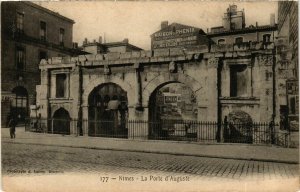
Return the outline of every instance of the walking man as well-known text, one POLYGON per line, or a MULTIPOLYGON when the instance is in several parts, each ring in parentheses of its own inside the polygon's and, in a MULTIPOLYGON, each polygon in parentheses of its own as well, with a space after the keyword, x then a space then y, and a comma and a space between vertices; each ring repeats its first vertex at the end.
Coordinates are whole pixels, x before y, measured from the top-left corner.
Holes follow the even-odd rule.
POLYGON ((273 114, 271 118, 271 120, 269 124, 270 133, 271 139, 271 144, 275 144, 275 122, 274 121, 275 115, 273 114))
POLYGON ((11 139, 15 138, 15 130, 16 124, 17 124, 15 119, 12 117, 11 117, 9 121, 8 125, 10 129, 10 135, 11 139))

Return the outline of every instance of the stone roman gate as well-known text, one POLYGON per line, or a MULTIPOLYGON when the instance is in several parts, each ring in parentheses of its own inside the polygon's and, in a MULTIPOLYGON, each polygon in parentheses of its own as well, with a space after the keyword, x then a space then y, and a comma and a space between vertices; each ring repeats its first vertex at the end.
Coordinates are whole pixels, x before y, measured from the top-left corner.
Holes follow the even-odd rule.
MULTIPOLYGON (((88 135, 89 125, 85 124, 84 120, 111 119, 106 110, 98 110, 97 107, 104 105, 110 109, 118 109, 122 112, 120 119, 148 121, 150 115, 151 97, 159 87, 172 83, 179 83, 183 84, 191 89, 196 99, 195 107, 197 111, 197 121, 221 121, 226 116, 235 111, 242 111, 249 115, 253 121, 269 121, 271 114, 275 113, 273 105, 274 99, 274 84, 273 79, 275 58, 273 54, 274 44, 270 44, 252 43, 237 46, 229 45, 214 45, 209 49, 205 47, 200 47, 189 50, 177 49, 170 49, 121 53, 112 53, 92 55, 82 55, 78 57, 58 57, 47 60, 42 60, 40 65, 41 73, 41 85, 37 86, 37 100, 38 112, 42 118, 53 118, 54 114, 58 114, 58 110, 63 110, 67 117, 73 120, 83 120, 82 129, 78 129, 75 121, 65 126, 70 127, 70 134, 79 134, 88 135)), ((49 122, 44 122, 44 129, 49 129, 49 122)))

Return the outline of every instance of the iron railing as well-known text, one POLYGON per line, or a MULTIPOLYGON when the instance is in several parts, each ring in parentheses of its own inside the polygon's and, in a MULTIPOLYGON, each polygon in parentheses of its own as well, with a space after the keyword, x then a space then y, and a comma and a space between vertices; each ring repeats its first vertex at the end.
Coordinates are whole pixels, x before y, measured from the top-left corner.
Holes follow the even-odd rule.
POLYGON ((76 119, 47 119, 32 118, 26 119, 25 126, 25 131, 67 135, 83 135, 93 137, 126 138, 131 139, 167 140, 180 141, 186 141, 212 143, 216 142, 233 143, 265 144, 285 146, 289 146, 290 132, 280 130, 278 124, 272 123, 247 123, 207 122, 197 121, 175 120, 148 121, 138 120, 129 120, 122 122, 117 120, 113 121, 78 120, 76 119))
POLYGON ((163 120, 159 122, 149 122, 149 139, 160 140, 166 140, 189 141, 198 141, 217 142, 217 136, 218 126, 216 122, 199 122, 195 121, 175 120, 163 120))

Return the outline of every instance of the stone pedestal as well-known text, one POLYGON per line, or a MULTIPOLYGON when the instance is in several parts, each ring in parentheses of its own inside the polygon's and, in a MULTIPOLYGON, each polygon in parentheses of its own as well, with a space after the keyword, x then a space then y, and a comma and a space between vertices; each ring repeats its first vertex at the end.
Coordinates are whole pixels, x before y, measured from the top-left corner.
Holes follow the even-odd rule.
POLYGON ((130 107, 128 108, 129 118, 127 125, 128 129, 128 138, 131 139, 139 140, 141 139, 143 140, 148 139, 148 132, 149 128, 148 117, 148 107, 146 107, 144 106, 142 111, 137 111, 134 107, 130 107))

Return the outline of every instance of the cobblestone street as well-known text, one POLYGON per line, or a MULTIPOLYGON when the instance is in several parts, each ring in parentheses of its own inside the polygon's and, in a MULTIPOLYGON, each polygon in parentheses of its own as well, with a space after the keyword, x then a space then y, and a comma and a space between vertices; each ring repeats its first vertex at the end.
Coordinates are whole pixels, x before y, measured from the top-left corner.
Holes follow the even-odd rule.
POLYGON ((114 174, 126 174, 130 175, 141 174, 151 174, 158 173, 163 175, 172 173, 188 175, 194 178, 249 179, 286 179, 298 177, 298 164, 290 164, 266 162, 228 159, 170 155, 120 151, 100 150, 65 147, 45 146, 26 144, 21 144, 7 143, 3 142, 2 149, 2 173, 5 175, 19 174, 17 172, 30 170, 31 172, 35 171, 39 174, 49 174, 49 170, 60 173, 92 173, 101 174, 105 173, 114 174))

